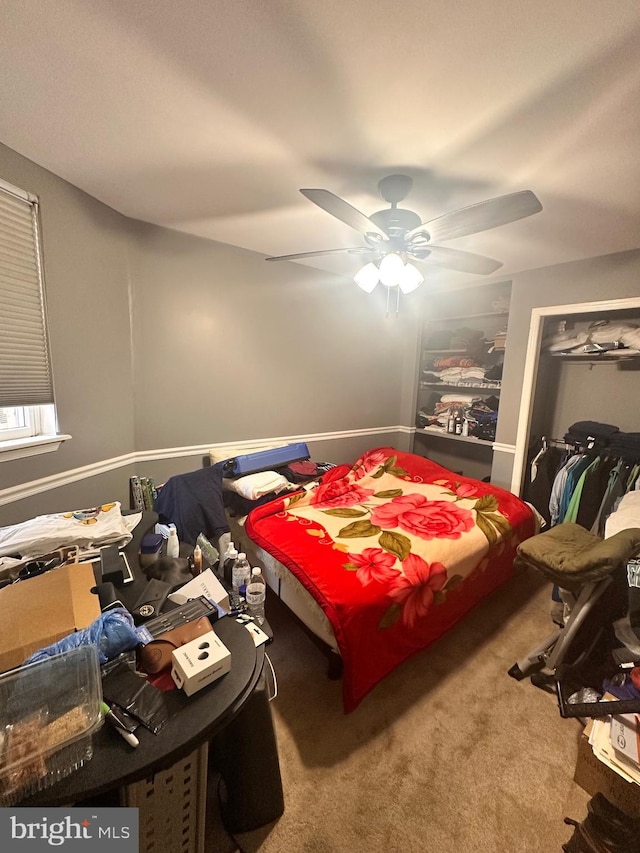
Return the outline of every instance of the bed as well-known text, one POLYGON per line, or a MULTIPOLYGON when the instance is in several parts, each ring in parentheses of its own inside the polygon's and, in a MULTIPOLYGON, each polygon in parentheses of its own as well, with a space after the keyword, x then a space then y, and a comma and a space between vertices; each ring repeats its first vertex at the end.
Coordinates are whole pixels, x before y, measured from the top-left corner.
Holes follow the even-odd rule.
POLYGON ((250 541, 251 556, 263 564, 269 585, 314 633, 341 655, 343 666, 343 698, 345 713, 353 711, 373 688, 400 663, 426 647, 461 620, 480 601, 513 576, 513 560, 518 544, 538 530, 534 510, 513 494, 489 484, 456 474, 426 458, 381 446, 362 455, 353 465, 334 466, 315 487, 278 496, 250 511, 243 528, 250 541))

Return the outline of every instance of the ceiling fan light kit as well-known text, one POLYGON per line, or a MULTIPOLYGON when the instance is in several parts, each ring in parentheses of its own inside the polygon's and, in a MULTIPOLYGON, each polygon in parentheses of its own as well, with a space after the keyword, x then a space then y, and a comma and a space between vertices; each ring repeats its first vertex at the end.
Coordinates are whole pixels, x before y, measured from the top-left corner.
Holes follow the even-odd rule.
POLYGON ((419 269, 412 264, 406 262, 401 276, 398 282, 398 285, 403 294, 405 295, 414 291, 424 282, 424 278, 419 269))
POLYGON ((407 294, 418 288, 424 281, 422 274, 413 264, 405 262, 401 256, 395 253, 389 253, 383 257, 378 267, 374 262, 368 262, 358 271, 354 277, 356 284, 367 293, 371 293, 379 282, 388 288, 399 287, 402 292, 407 294))
POLYGON ((432 240, 447 240, 467 236, 525 218, 542 210, 541 203, 532 191, 526 190, 508 194, 447 213, 424 223, 416 212, 397 207, 412 188, 412 179, 405 175, 389 175, 377 183, 380 194, 391 206, 367 216, 339 197, 325 189, 300 189, 303 195, 322 209, 360 233, 364 238, 366 246, 340 249, 329 249, 267 258, 268 261, 291 260, 338 253, 369 255, 367 261, 354 277, 355 283, 370 294, 380 282, 388 288, 396 287, 405 294, 416 290, 425 279, 414 262, 472 274, 487 275, 503 266, 500 261, 468 252, 431 244, 432 240))
POLYGON ((364 291, 368 293, 372 292, 378 284, 380 279, 380 272, 377 266, 373 263, 369 262, 358 271, 354 277, 356 284, 364 291))
POLYGON ((404 263, 401 257, 395 253, 390 253, 385 255, 380 262, 379 268, 380 280, 383 285, 387 287, 392 287, 397 286, 402 275, 404 267, 404 263))

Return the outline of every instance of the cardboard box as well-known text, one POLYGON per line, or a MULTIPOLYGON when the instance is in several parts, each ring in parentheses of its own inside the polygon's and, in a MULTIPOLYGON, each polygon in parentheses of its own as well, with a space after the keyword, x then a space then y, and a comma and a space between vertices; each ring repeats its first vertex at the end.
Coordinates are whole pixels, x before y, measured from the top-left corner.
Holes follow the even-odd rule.
POLYGON ((216 680, 229 671, 231 666, 231 653, 212 630, 180 647, 172 652, 172 666, 171 675, 174 682, 189 696, 216 680))
POLYGON ((594 795, 600 791, 611 802, 627 814, 633 817, 640 817, 640 786, 627 781, 597 758, 585 735, 580 735, 578 747, 578 754, 574 776, 574 781, 588 793, 594 795))
POLYGON ((81 563, 55 568, 43 574, 11 585, 0 590, 0 673, 21 665, 30 654, 93 622, 101 613, 98 596, 90 591, 96 586, 92 564, 81 563))

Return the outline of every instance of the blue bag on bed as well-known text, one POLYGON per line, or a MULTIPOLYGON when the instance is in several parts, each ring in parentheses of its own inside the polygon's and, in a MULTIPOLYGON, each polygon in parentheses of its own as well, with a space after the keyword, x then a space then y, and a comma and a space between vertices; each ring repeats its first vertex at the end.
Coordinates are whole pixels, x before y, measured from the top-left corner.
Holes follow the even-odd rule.
POLYGON ((281 467, 293 462, 309 458, 310 454, 306 443, 301 442, 236 456, 217 463, 213 466, 220 469, 224 477, 229 478, 250 474, 281 467))

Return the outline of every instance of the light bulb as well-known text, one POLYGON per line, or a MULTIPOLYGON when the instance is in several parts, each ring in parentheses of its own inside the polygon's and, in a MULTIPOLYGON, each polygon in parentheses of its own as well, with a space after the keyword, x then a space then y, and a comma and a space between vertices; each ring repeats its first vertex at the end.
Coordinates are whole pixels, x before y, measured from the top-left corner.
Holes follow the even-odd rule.
POLYGON ((420 271, 412 263, 407 263, 404 267, 399 282, 399 286, 403 294, 407 294, 412 292, 418 288, 423 283, 424 279, 420 271))
POLYGON ((378 283, 380 276, 379 270, 375 264, 371 262, 369 262, 358 271, 354 277, 354 280, 358 286, 366 292, 370 293, 374 290, 378 283))
POLYGON ((397 254, 393 253, 389 253, 381 260, 379 273, 380 275, 380 280, 385 286, 390 287, 397 286, 402 275, 404 264, 401 257, 397 254))

